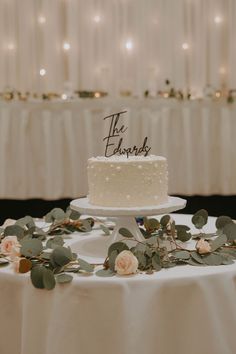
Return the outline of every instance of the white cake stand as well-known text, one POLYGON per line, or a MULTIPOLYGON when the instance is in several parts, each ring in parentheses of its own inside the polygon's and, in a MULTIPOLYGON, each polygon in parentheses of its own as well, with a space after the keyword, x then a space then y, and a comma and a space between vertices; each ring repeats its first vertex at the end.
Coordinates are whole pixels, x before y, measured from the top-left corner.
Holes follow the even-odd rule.
POLYGON ((152 206, 132 208, 126 208, 104 207, 93 205, 90 204, 88 198, 82 198, 74 200, 70 203, 71 209, 78 211, 81 213, 93 216, 103 216, 107 217, 109 216, 116 217, 115 223, 116 223, 115 227, 110 238, 109 245, 120 240, 124 237, 119 234, 119 228, 126 228, 134 235, 135 239, 141 242, 145 240, 143 236, 138 227, 135 217, 148 216, 159 215, 163 214, 168 213, 182 209, 186 206, 186 200, 176 197, 168 197, 168 202, 164 204, 152 206))

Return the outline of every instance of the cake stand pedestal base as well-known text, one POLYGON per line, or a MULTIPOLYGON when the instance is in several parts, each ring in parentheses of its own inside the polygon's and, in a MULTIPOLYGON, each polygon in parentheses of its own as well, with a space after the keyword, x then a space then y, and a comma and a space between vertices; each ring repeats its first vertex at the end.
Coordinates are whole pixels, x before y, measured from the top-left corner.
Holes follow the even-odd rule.
MULTIPOLYGON (((115 242, 117 242, 124 239, 124 238, 119 232, 120 228, 124 228, 128 229, 137 241, 143 242, 145 239, 140 231, 135 218, 130 216, 124 216, 122 217, 117 217, 115 221, 115 223, 116 223, 113 231, 110 237, 109 244, 111 244, 115 242)), ((129 240, 125 241, 125 242, 130 244, 129 240)))
MULTIPOLYGON (((129 230, 133 235, 136 240, 141 242, 145 240, 143 236, 138 227, 135 217, 150 216, 155 215, 159 215, 172 212, 177 210, 182 209, 186 206, 186 200, 176 197, 168 197, 168 201, 164 204, 144 207, 134 207, 126 208, 104 207, 94 205, 90 204, 88 198, 82 198, 74 200, 70 203, 71 208, 81 213, 93 216, 103 216, 107 217, 111 216, 117 218, 114 220, 116 224, 109 241, 109 245, 120 240, 124 238, 119 232, 120 228, 125 228, 129 230)), ((130 244, 133 241, 127 240, 126 243, 130 244)))

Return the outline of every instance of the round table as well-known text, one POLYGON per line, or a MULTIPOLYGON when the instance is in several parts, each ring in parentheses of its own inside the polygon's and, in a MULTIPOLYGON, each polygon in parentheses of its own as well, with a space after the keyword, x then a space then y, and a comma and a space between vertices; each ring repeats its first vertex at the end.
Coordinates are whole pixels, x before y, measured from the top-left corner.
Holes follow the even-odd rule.
MULTIPOLYGON (((0 334, 0 354, 109 354, 214 354, 232 354, 236 352, 236 264, 222 266, 205 267, 181 266, 162 270, 151 275, 141 274, 123 277, 101 278, 94 275, 89 276, 77 275, 71 284, 58 285, 51 291, 35 289, 32 285, 28 274, 22 275, 14 274, 9 266, 0 270, 0 301, 1 311, 0 334)), ((102 231, 96 228, 90 234, 74 234, 67 241, 74 251, 80 252, 80 257, 89 260, 93 258, 89 252, 89 246, 105 242, 107 237, 102 235, 102 231)), ((172 214, 178 224, 191 224, 191 216, 172 214)), ((206 231, 213 231, 216 218, 210 218, 206 231)))

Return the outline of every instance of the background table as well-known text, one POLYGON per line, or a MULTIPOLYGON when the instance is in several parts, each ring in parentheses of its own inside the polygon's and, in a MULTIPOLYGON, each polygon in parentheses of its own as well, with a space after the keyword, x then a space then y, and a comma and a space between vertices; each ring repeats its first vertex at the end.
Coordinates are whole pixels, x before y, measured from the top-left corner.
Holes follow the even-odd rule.
POLYGON ((108 97, 100 99, 87 99, 69 102, 25 102, 0 103, 0 199, 9 198, 17 199, 32 198, 54 199, 65 198, 75 198, 87 194, 87 183, 86 166, 88 157, 104 154, 104 144, 102 140, 107 134, 108 127, 103 121, 103 117, 122 110, 127 110, 127 114, 123 118, 128 128, 125 138, 125 145, 141 144, 144 137, 148 135, 148 143, 152 148, 151 153, 167 156, 169 167, 169 193, 187 195, 197 194, 202 195, 218 194, 227 195, 236 194, 236 157, 234 143, 236 132, 236 104, 228 104, 223 102, 201 101, 186 101, 182 102, 169 99, 146 99, 124 98, 113 99, 108 97))
MULTIPOLYGON (((1 311, 0 334, 0 354, 86 354, 90 353, 105 354, 181 354, 210 354, 234 354, 236 350, 235 330, 236 326, 236 264, 227 266, 207 267, 180 266, 175 268, 163 270, 152 275, 146 275, 142 274, 133 276, 106 278, 101 278, 94 276, 76 276, 71 284, 57 286, 53 291, 37 290, 32 286, 28 275, 15 275, 8 267, 0 270, 0 297, 1 311)), ((76 235, 68 242, 78 248, 79 240, 97 236, 99 239, 100 231, 94 231, 88 235, 76 235)), ((175 215, 174 219, 179 223, 190 223, 191 216, 183 215, 175 215)), ((213 229, 215 220, 211 218, 206 232, 213 229)))

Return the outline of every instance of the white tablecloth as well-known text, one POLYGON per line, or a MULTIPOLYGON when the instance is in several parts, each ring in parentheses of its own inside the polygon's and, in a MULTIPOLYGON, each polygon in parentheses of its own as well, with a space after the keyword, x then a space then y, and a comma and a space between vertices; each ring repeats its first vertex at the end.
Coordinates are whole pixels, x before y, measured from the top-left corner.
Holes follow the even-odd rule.
POLYGON ((42 198, 46 199, 73 198, 87 194, 87 180, 86 169, 87 159, 92 156, 103 155, 105 147, 102 139, 107 135, 108 126, 104 124, 103 117, 115 112, 128 109, 124 119, 129 128, 124 136, 125 140, 125 145, 142 144, 143 138, 148 135, 148 143, 152 148, 151 153, 166 156, 169 164, 169 194, 198 194, 202 195, 217 194, 225 195, 236 194, 236 157, 234 143, 236 132, 236 104, 230 104, 215 102, 202 102, 192 101, 180 102, 173 100, 141 99, 124 98, 120 99, 105 98, 103 99, 86 99, 75 102, 16 103, 0 103, 0 198, 42 198))
MULTIPOLYGON (((28 274, 24 275, 14 275, 10 269, 0 269, 0 300, 1 310, 0 333, 0 354, 111 354, 200 354, 236 354, 236 338, 235 334, 236 322, 236 264, 226 266, 207 267, 180 266, 175 268, 163 270, 152 275, 139 275, 123 277, 101 278, 94 276, 76 276, 71 284, 57 286, 53 291, 37 290, 31 285, 28 274)), ((181 215, 175 215, 174 219, 179 223, 190 223, 191 216, 181 215)), ((100 231, 94 231, 89 235, 76 236, 69 243, 78 242, 78 238, 85 238, 97 236, 100 231)), ((215 219, 211 218, 207 231, 212 230, 215 219)))

